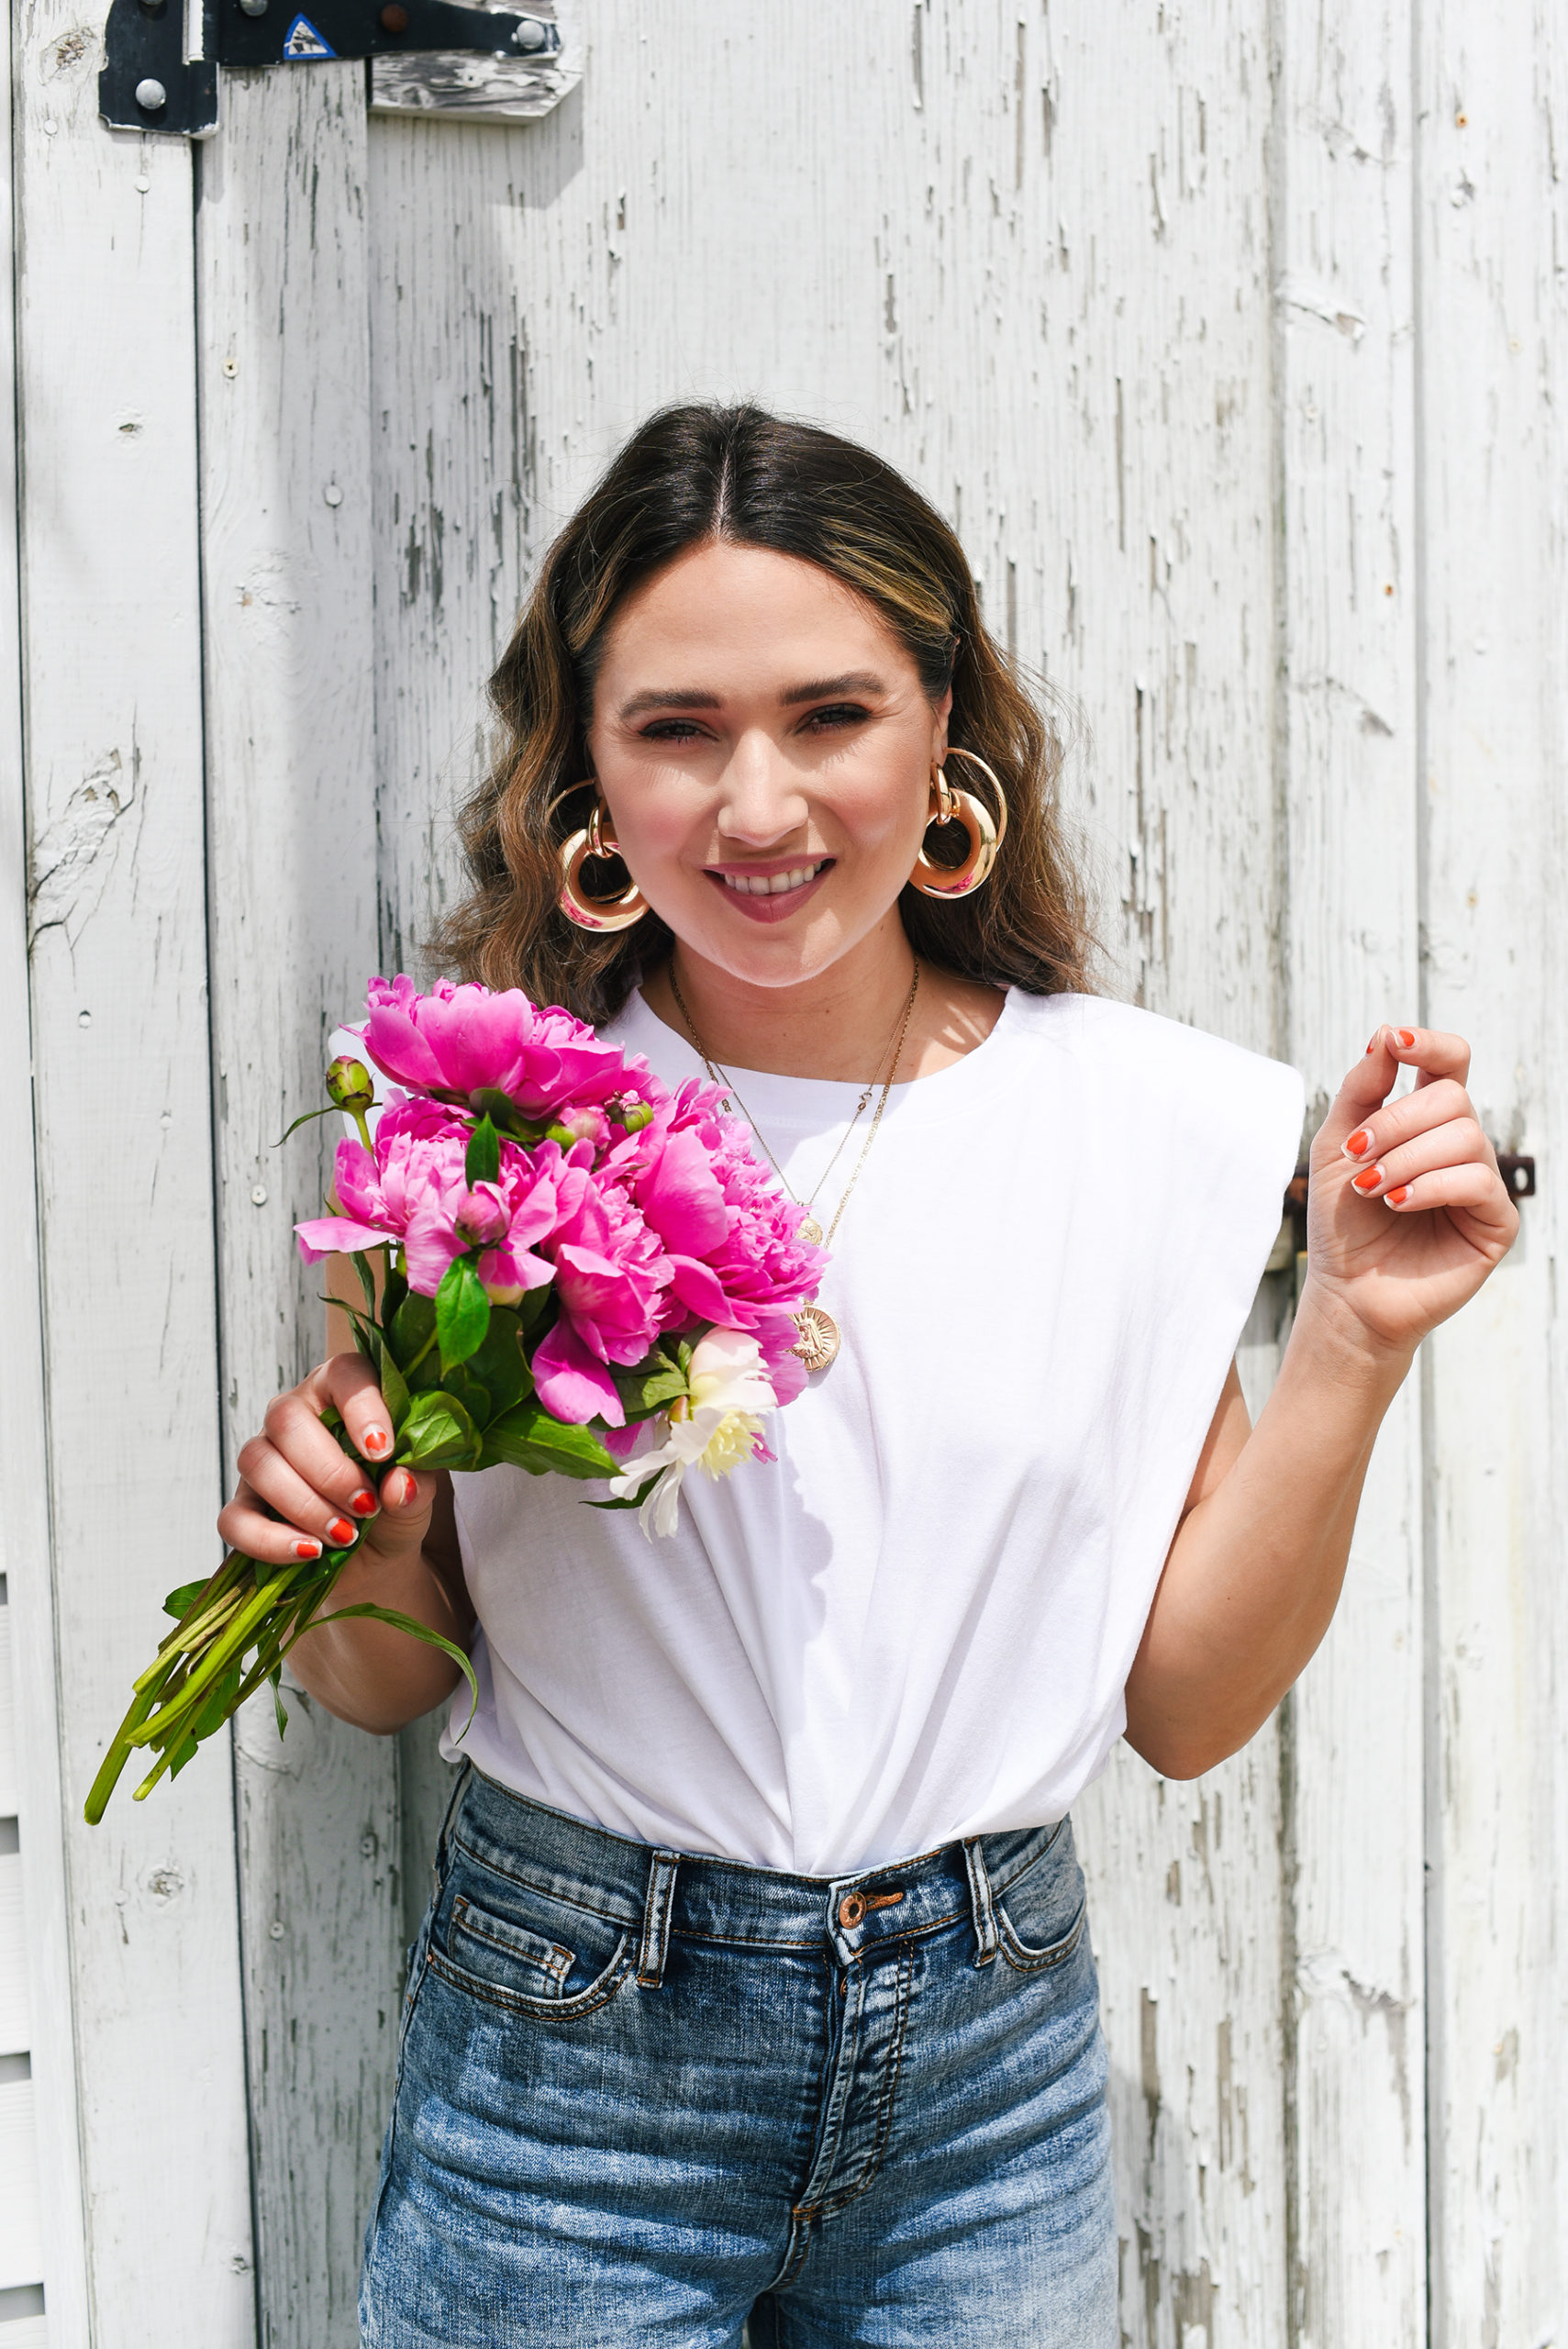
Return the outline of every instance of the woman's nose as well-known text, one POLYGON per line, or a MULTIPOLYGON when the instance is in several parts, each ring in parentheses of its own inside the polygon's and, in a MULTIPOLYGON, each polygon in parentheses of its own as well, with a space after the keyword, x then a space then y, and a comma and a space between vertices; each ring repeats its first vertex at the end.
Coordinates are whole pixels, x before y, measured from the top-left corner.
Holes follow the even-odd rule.
POLYGON ((803 828, 807 818, 807 804, 796 775, 776 744, 764 735, 749 733, 739 739, 726 771, 717 815, 718 829, 726 838, 756 848, 768 847, 803 828))

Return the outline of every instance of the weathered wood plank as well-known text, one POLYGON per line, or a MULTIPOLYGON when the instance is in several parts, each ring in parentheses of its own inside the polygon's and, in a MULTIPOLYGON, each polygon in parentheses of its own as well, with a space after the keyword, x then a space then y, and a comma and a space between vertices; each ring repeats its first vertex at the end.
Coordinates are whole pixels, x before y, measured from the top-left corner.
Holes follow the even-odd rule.
MULTIPOLYGON (((50 1531, 27 945, 28 869, 21 704, 17 399, 0 402, 0 992, 10 1012, 0 1025, 0 1119, 7 1140, 0 1156, 0 1226, 8 1235, 0 1263, 0 1705, 7 1741, 0 1763, 0 1818, 15 1822, 16 1851, 1 1864, 11 1876, 12 2016, 25 2007, 26 2036, 12 2023, 5 2034, 6 2053, 28 2052, 33 2113, 26 2149, 13 2140, 9 2169, 0 2166, 0 2198, 30 2194, 39 2210, 40 2258, 36 2283, 46 2286, 61 2339, 87 2336, 87 2295, 67 1912, 50 1531)), ((0 117, 0 245, 6 256, 0 311, 0 383, 17 384, 14 108, 8 105, 0 117)), ((13 88, 15 17, 8 10, 0 29, 0 79, 13 88)))
MULTIPOLYGON (((1281 500, 1281 777, 1288 809, 1289 913, 1285 963, 1292 1057, 1306 1074, 1316 1119, 1379 1019, 1412 1018, 1417 996, 1414 624, 1418 599, 1414 518, 1409 72, 1410 15, 1403 0, 1368 9, 1319 1, 1283 15, 1275 139, 1278 465, 1281 500)), ((1293 2048, 1291 2340, 1320 2349, 1387 2349, 1421 2340, 1424 2325, 1421 1661, 1418 1406, 1413 1379, 1391 1412, 1373 1462, 1337 1623, 1290 1702, 1285 1733, 1295 1953, 1286 1989, 1293 2048)))
POLYGON ((1568 2240, 1561 2218, 1568 2151, 1560 2065, 1568 2036, 1568 1788, 1561 1698, 1568 1664, 1568 1378, 1564 1375, 1564 1166, 1568 1164, 1568 942, 1562 912, 1568 882, 1568 443, 1561 415, 1568 371, 1568 197, 1563 156, 1568 72, 1562 16, 1530 1, 1439 0, 1424 17, 1419 57, 1422 518, 1428 583, 1423 667, 1424 1017, 1473 1041, 1473 1094, 1490 1134, 1537 1157, 1540 1179, 1516 1250, 1476 1304, 1428 1347, 1430 1715, 1434 2349, 1497 2349, 1562 2339, 1568 2316, 1568 2240))
MULTIPOLYGON (((320 1276, 300 1265, 291 1226, 320 1208, 337 1120, 317 1123, 274 1148, 290 1118, 319 1104, 331 1030, 360 1003, 375 959, 375 822, 372 736, 370 423, 362 69, 337 64, 228 81, 224 137, 203 153, 198 240, 213 1027, 217 1069, 218 1220, 228 1461, 279 1390, 321 1354, 320 1276)), ((395 1753, 295 1697, 281 1746, 268 1700, 251 1706, 235 1739, 262 2341, 293 2349, 344 2349, 354 2341, 358 2255, 391 2078, 401 1944, 395 1753)))
MULTIPOLYGON (((42 1508, 25 1507, 10 1592, 30 1613, 24 1675, 58 1687, 80 2099, 75 2122, 88 2211, 95 2349, 229 2349, 253 2338, 250 2223, 229 1774, 215 1755, 142 1807, 120 1794, 101 1829, 83 1826, 79 1807, 159 1623, 162 1594, 212 1557, 218 1464, 212 1270, 197 580, 190 154, 180 143, 108 135, 96 118, 97 40, 59 0, 36 0, 20 13, 17 185, 21 225, 18 314, 24 683, 33 925, 33 1044, 47 1379, 57 1664, 44 1636, 42 1508), (170 2211, 194 2250, 171 2287, 170 2211)), ((22 1791, 39 1829, 38 1931, 50 1937, 50 1814, 22 1791)), ((61 2090, 57 2022, 47 2088, 41 2064, 35 2083, 57 2128, 61 2090)), ((39 2145, 55 2184, 64 2171, 53 2137, 39 2145)))

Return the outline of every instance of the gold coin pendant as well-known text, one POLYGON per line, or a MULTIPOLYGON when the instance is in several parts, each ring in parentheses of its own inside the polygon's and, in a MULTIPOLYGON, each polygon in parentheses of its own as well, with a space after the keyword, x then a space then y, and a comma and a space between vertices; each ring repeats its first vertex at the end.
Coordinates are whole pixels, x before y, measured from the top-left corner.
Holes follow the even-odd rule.
POLYGON ((805 1245, 818 1246, 822 1244, 824 1237, 823 1228, 815 1217, 808 1213, 803 1219, 796 1230, 795 1238, 805 1245))
POLYGON ((827 1368, 834 1360, 840 1349, 840 1335, 837 1325, 830 1315, 819 1306, 812 1305, 805 1308, 794 1317, 799 1338, 794 1351, 811 1373, 827 1368))

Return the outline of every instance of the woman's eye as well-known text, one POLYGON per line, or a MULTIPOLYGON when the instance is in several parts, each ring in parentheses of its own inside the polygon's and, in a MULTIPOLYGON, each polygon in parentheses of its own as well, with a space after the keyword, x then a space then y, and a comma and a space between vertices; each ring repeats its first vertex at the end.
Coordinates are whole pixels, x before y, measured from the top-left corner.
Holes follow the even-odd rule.
POLYGON ((835 730, 858 724, 867 718, 868 713, 862 706, 851 704, 831 706, 812 711, 803 724, 806 731, 835 730))
POLYGON ((682 741, 697 739, 702 729, 692 721, 672 718, 653 722, 642 730, 642 739, 653 741, 682 741))

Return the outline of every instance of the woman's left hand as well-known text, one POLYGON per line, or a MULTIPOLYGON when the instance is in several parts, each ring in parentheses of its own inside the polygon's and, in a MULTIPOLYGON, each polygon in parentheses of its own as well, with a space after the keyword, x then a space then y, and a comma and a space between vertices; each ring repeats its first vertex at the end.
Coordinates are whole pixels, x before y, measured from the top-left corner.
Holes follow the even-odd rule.
POLYGON ((1307 1279, 1376 1353, 1407 1353, 1471 1297, 1512 1246, 1520 1220, 1465 1088, 1471 1053, 1463 1038, 1434 1031, 1384 1026, 1348 1075, 1311 1148, 1307 1279), (1396 1100, 1386 1099, 1403 1064, 1418 1071, 1416 1089, 1396 1100))

